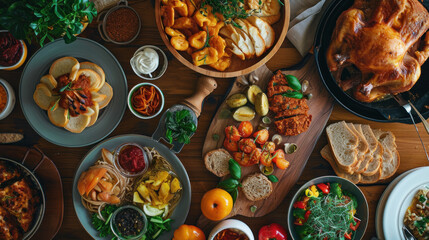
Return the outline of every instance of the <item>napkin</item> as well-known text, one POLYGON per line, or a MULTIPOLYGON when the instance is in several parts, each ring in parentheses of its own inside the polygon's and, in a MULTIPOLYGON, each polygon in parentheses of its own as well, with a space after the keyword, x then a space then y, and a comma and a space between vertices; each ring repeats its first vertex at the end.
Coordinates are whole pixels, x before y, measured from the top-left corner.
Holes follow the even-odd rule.
POLYGON ((287 35, 287 37, 291 42, 295 46, 302 56, 306 55, 311 48, 313 44, 318 24, 323 13, 326 7, 327 7, 331 0, 290 0, 290 10, 291 14, 289 28, 287 35))

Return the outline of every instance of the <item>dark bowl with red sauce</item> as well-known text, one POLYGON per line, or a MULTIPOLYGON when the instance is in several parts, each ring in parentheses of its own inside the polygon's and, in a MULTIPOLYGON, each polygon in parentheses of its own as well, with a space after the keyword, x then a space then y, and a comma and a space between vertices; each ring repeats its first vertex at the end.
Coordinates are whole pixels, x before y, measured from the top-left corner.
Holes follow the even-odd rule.
POLYGON ((145 150, 139 145, 135 143, 125 143, 117 147, 115 151, 114 157, 115 159, 114 164, 117 169, 123 176, 131 178, 138 177, 146 172, 150 164, 145 150))

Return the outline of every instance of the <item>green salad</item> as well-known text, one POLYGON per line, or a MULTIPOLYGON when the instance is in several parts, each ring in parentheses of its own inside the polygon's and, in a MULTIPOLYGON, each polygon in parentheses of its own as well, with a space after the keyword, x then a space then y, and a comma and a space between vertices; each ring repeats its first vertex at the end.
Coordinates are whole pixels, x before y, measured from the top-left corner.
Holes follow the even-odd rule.
POLYGON ((302 240, 354 239, 356 231, 361 221, 355 217, 356 211, 358 204, 355 196, 348 192, 342 189, 340 183, 321 183, 316 185, 313 185, 306 189, 298 201, 293 204, 293 208, 294 224, 297 231, 302 240))

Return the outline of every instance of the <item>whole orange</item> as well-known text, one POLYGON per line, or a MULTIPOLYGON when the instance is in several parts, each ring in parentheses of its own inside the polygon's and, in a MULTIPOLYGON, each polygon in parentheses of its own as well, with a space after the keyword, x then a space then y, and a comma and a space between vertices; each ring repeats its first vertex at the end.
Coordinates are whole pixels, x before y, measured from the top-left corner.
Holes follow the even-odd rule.
POLYGON ((228 192, 224 190, 219 188, 215 188, 205 193, 202 199, 201 204, 201 209, 204 216, 213 221, 218 221, 224 218, 232 211, 233 205, 233 200, 231 196, 228 192))

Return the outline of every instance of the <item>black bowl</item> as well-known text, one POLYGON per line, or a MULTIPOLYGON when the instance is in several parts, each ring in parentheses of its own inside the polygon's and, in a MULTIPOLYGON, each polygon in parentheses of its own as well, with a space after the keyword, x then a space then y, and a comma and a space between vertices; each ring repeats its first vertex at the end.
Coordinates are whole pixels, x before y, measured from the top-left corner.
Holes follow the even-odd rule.
MULTIPOLYGON (((398 122, 412 124, 412 121, 406 111, 392 98, 381 101, 370 103, 366 103, 358 101, 351 95, 343 91, 336 82, 328 67, 326 59, 326 52, 331 40, 332 34, 336 25, 336 22, 340 14, 352 6, 355 0, 333 0, 326 9, 319 24, 316 35, 314 53, 319 73, 324 84, 327 89, 336 101, 346 109, 356 115, 369 120, 381 122, 398 122)), ((422 66, 420 78, 413 88, 408 92, 417 97, 411 101, 424 117, 426 120, 429 116, 429 108, 424 107, 429 105, 429 79, 429 61, 425 61, 427 62, 422 66)), ((416 123, 422 122, 413 110, 412 110, 416 123)), ((423 5, 429 10, 429 0, 424 0, 423 5)), ((407 101, 411 94, 402 94, 407 101)))

